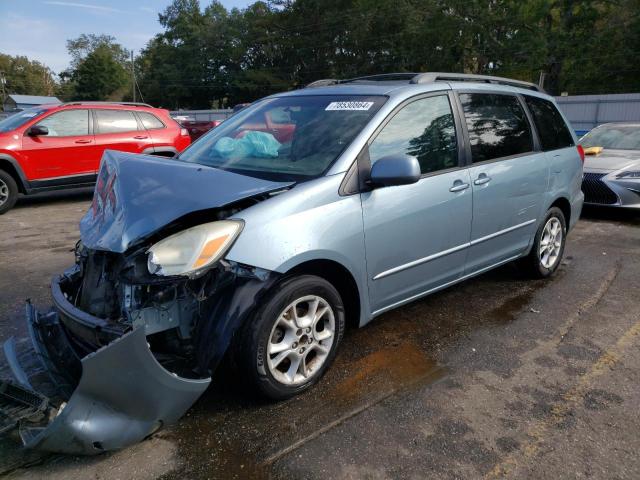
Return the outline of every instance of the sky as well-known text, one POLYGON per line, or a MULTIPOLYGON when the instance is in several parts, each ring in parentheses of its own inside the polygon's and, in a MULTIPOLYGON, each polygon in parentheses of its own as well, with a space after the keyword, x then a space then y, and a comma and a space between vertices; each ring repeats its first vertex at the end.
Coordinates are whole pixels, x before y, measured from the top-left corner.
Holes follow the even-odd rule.
MULTIPOLYGON (((171 0, 27 0, 0 0, 0 53, 26 56, 30 59, 39 61, 49 67, 57 74, 69 67, 70 58, 66 50, 66 40, 77 37, 83 33, 106 34, 111 35, 126 48, 138 53, 155 34, 162 30, 158 20, 158 13, 162 12, 171 0)), ((242 9, 253 2, 249 0, 220 0, 227 9, 237 7, 242 9)), ((205 6, 209 4, 209 0, 201 0, 201 5, 205 6)))

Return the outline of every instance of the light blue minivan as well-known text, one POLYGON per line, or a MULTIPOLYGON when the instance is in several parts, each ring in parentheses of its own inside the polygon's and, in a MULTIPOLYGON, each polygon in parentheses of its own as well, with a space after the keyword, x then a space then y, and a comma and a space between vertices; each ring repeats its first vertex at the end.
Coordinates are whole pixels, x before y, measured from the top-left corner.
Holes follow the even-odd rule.
POLYGON ((73 453, 95 453, 128 445, 181 416, 209 385, 211 374, 225 355, 234 359, 242 374, 237 377, 268 397, 281 400, 299 393, 316 383, 333 360, 347 324, 363 326, 378 315, 516 259, 536 277, 550 277, 561 263, 567 235, 579 218, 583 202, 581 188, 584 154, 553 99, 532 84, 498 77, 438 73, 402 74, 320 81, 301 89, 267 97, 240 111, 171 160, 108 151, 103 158, 92 206, 81 222, 81 239, 76 249, 76 264, 52 282, 55 313, 44 316, 28 305, 28 320, 37 346, 65 377, 59 384, 69 386, 68 402, 50 426, 23 435, 26 445, 73 453))

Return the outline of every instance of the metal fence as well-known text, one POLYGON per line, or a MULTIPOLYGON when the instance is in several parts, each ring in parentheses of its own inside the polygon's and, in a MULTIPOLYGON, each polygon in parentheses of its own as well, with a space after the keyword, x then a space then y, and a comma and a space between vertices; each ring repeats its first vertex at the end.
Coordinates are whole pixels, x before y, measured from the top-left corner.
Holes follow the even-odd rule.
POLYGON ((233 114, 233 109, 214 109, 212 110, 184 110, 170 111, 170 115, 175 118, 176 117, 186 117, 190 120, 203 121, 224 120, 233 114))
MULTIPOLYGON (((580 135, 603 123, 612 122, 635 121, 640 122, 640 93, 631 93, 629 94, 592 95, 566 96, 556 97, 557 103, 569 120, 576 133, 580 135)), ((224 120, 233 114, 233 109, 211 109, 207 110, 179 110, 170 112, 172 117, 186 117, 191 120, 202 121, 224 120)), ((0 120, 9 116, 10 112, 0 112, 0 120)))
POLYGON ((556 97, 556 101, 578 135, 583 134, 595 127, 604 123, 613 122, 624 122, 635 121, 640 122, 640 93, 632 93, 630 94, 586 95, 556 97))

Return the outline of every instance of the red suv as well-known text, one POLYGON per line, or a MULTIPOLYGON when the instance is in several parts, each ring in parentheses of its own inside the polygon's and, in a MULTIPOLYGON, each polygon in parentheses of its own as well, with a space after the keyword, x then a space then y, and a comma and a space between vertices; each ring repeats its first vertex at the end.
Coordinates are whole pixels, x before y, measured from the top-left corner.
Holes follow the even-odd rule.
POLYGON ((13 115, 0 122, 0 215, 14 206, 19 192, 29 194, 49 190, 94 185, 104 149, 108 149, 170 157, 186 148, 191 142, 188 132, 172 119, 167 110, 154 108, 146 104, 132 103, 73 102, 57 105, 46 105, 32 108, 13 115))

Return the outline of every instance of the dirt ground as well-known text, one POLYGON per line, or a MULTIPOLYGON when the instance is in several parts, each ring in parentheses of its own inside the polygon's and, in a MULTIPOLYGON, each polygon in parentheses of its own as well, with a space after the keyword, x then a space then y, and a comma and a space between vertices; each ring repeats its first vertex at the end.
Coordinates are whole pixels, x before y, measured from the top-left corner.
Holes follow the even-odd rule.
MULTIPOLYGON (((509 265, 386 314, 361 330, 348 331, 334 366, 313 390, 283 403, 265 403, 246 397, 241 380, 220 370, 211 388, 182 420, 132 448, 91 458, 69 457, 22 451, 13 439, 0 439, 0 473, 9 479, 166 479, 297 478, 374 479, 475 478, 552 479, 569 478, 640 479, 640 295, 640 215, 588 209, 569 239, 562 267, 552 280, 532 281, 523 277, 515 265, 509 265)), ((78 221, 90 203, 89 192, 56 193, 22 199, 16 208, 0 218, 0 340, 25 337, 23 302, 28 297, 45 310, 50 305, 49 278, 73 263, 72 249, 78 236, 78 221)))

